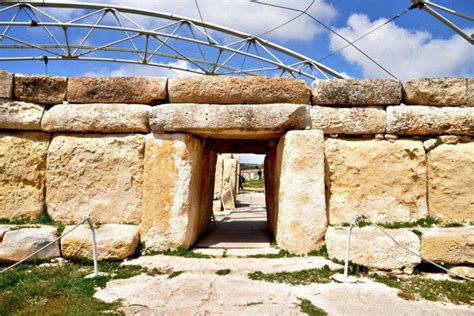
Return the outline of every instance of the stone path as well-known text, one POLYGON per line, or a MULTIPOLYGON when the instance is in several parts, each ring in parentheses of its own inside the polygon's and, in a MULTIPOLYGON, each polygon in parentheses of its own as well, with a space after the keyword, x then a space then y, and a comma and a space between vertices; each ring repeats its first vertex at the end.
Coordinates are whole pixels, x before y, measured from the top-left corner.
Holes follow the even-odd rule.
POLYGON ((324 310, 330 315, 474 315, 473 307, 426 301, 406 301, 397 296, 397 290, 367 279, 361 279, 363 283, 353 284, 339 284, 334 282, 326 284, 313 284, 306 286, 295 286, 250 280, 246 273, 254 271, 272 272, 285 271, 295 271, 310 268, 317 268, 327 264, 333 269, 341 267, 323 258, 307 257, 272 259, 231 258, 196 259, 166 256, 150 256, 128 261, 126 265, 140 265, 151 268, 155 267, 167 272, 176 271, 185 271, 172 279, 167 274, 151 276, 144 274, 127 279, 110 281, 105 288, 98 290, 94 297, 109 302, 121 299, 125 315, 302 315, 299 305, 301 299, 308 299, 316 306, 324 310), (218 269, 231 269, 231 274, 220 276, 215 273, 218 269))
POLYGON ((221 220, 217 220, 217 227, 212 227, 208 233, 196 243, 196 247, 202 248, 228 249, 270 248, 270 237, 267 228, 267 218, 265 204, 265 198, 264 193, 245 193, 237 195, 236 210, 221 220))

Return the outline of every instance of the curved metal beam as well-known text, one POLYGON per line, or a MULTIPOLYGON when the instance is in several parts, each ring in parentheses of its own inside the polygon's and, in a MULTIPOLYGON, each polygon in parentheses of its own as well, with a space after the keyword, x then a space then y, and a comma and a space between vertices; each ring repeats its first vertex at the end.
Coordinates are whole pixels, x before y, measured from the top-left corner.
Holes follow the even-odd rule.
MULTIPOLYGON (((343 75, 332 69, 303 55, 276 44, 233 29, 195 19, 154 11, 148 11, 129 7, 91 3, 84 3, 53 1, 2 1, 0 6, 8 6, 0 10, 4 15, 7 10, 17 8, 18 12, 10 19, 0 22, 0 26, 6 26, 0 35, 0 42, 7 38, 16 45, 2 45, 0 48, 11 49, 33 49, 48 53, 48 60, 77 60, 117 62, 148 65, 211 75, 228 74, 237 74, 254 75, 262 72, 276 70, 281 71, 280 76, 285 75, 313 80, 318 78, 313 71, 313 67, 325 77, 345 78, 343 75), (7 34, 14 28, 27 28, 31 27, 43 28, 55 43, 51 44, 30 42, 7 34), (64 23, 59 18, 40 10, 39 7, 62 9, 80 9, 92 11, 64 23), (85 44, 93 35, 95 30, 105 30, 125 33, 123 38, 100 45, 85 44), (165 20, 171 22, 154 29, 147 29, 126 14, 165 20), (180 41, 197 46, 202 58, 191 56, 185 51, 170 45, 171 40, 180 41), (33 16, 29 22, 16 20, 21 10, 30 10, 35 17, 37 11, 51 20, 47 22, 34 20, 33 16), (239 38, 239 40, 226 44, 218 41, 207 32, 203 32, 199 27, 225 35, 239 38), (156 56, 187 62, 193 67, 183 67, 152 61, 156 56), (106 52, 137 54, 138 59, 96 56, 90 55, 106 52), (78 45, 71 43, 71 30, 86 29, 87 34, 78 45), (49 28, 58 28, 64 30, 64 38, 61 44, 49 28), (109 11, 115 16, 116 25, 101 24, 109 11), (95 15, 102 15, 95 24, 80 22, 95 15), (217 51, 217 58, 206 58, 204 49, 217 51), (244 68, 246 59, 259 63, 260 67, 244 68), (229 64, 238 55, 243 61, 241 67, 229 64), (130 42, 132 48, 126 49, 112 46, 130 42), (145 44, 138 48, 133 40, 144 38, 145 44), (156 49, 151 49, 151 38, 160 44, 156 49), (133 27, 125 27, 120 21, 119 17, 133 25, 133 27), (186 28, 191 32, 191 36, 178 33, 186 28), (165 28, 178 25, 172 32, 166 32, 165 28), (171 51, 173 55, 160 52, 164 47, 171 51), (252 44, 255 48, 255 53, 248 52, 252 44), (199 39, 194 30, 202 36, 207 40, 199 39), (259 47, 266 56, 259 53, 259 47), (63 53, 53 51, 59 48, 63 53), (207 70, 204 64, 213 68, 207 70), (226 59, 220 63, 221 57, 226 59), (229 71, 225 73, 221 69, 229 71)), ((37 60, 42 58, 37 56, 4 56, 0 55, 0 60, 37 60)))

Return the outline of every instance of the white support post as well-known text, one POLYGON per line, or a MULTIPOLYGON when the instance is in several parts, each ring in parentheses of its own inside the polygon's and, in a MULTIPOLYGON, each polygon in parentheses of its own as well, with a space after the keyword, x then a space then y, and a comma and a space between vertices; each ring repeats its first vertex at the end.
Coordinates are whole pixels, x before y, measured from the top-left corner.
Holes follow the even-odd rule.
POLYGON ((90 215, 87 215, 86 218, 88 224, 91 232, 92 249, 93 263, 94 267, 94 271, 93 273, 86 276, 84 277, 87 278, 93 278, 101 276, 106 276, 109 274, 104 272, 99 272, 98 265, 97 252, 96 241, 95 230, 93 222, 90 215))

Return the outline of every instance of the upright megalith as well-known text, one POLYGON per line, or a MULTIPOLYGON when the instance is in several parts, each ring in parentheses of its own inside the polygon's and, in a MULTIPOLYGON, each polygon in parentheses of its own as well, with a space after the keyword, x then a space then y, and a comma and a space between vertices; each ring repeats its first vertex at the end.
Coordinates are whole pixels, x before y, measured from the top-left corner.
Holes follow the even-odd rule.
POLYGON ((180 247, 190 247, 201 233, 205 231, 209 224, 212 205, 216 153, 205 147, 205 141, 196 138, 188 134, 147 134, 144 164, 143 209, 141 221, 141 235, 147 249, 156 250, 163 250, 180 247))
POLYGON ((305 254, 318 248, 322 243, 326 229, 327 222, 324 181, 324 141, 323 132, 319 130, 308 130, 306 131, 291 131, 284 135, 280 140, 275 153, 271 162, 265 164, 265 168, 269 164, 274 164, 273 177, 277 186, 271 190, 275 197, 274 201, 270 202, 270 223, 277 226, 276 233, 276 241, 281 248, 297 254, 305 254))

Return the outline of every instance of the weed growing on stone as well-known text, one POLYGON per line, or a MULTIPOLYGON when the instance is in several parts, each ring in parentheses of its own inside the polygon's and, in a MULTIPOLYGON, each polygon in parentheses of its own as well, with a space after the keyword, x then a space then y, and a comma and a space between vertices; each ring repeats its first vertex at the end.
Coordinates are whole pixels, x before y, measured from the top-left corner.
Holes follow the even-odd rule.
POLYGON ((308 256, 318 256, 326 258, 328 258, 328 253, 326 245, 323 245, 317 250, 312 251, 308 253, 308 256))
POLYGON ((450 222, 452 223, 447 223, 443 225, 443 227, 448 228, 459 227, 463 227, 464 225, 460 223, 450 222))
POLYGON ((279 258, 292 257, 296 257, 299 255, 292 254, 285 250, 281 249, 277 254, 261 254, 251 255, 247 257, 250 258, 265 258, 270 259, 279 258))
POLYGON ((222 276, 229 274, 230 274, 231 270, 229 269, 224 269, 216 271, 216 274, 222 276))
POLYGON ((180 247, 179 248, 175 250, 171 250, 169 249, 165 251, 145 251, 143 255, 148 256, 157 255, 176 256, 190 258, 195 258, 208 259, 213 257, 209 255, 206 255, 202 254, 180 247))
POLYGON ((300 302, 299 306, 302 312, 308 315, 313 316, 323 316, 328 314, 323 310, 317 307, 311 303, 312 302, 306 299, 300 299, 299 298, 300 302))
POLYGON ((434 301, 449 301, 455 304, 474 304, 474 282, 466 281, 436 280, 427 279, 417 276, 402 278, 395 276, 388 276, 373 274, 369 276, 369 277, 378 282, 386 284, 388 286, 399 289, 399 296, 407 300, 424 299, 434 301))
POLYGON ((59 235, 60 234, 64 231, 65 225, 55 221, 50 217, 48 213, 43 213, 33 220, 15 219, 0 218, 0 224, 15 225, 47 225, 56 226, 58 230, 59 235))
MULTIPOLYGON (((383 228, 390 229, 412 228, 416 227, 429 228, 439 224, 439 222, 437 219, 430 217, 426 217, 413 222, 397 222, 377 223, 377 225, 383 228)), ((356 226, 360 228, 372 225, 369 221, 361 220, 356 226)), ((345 227, 349 227, 351 225, 348 223, 343 223, 339 226, 345 227)))
POLYGON ((115 310, 121 305, 117 303, 106 303, 92 297, 96 288, 103 288, 109 279, 120 279, 129 278, 147 270, 137 266, 120 266, 119 262, 100 263, 100 271, 107 272, 110 276, 103 276, 91 279, 85 279, 84 276, 92 272, 92 266, 86 261, 79 263, 70 263, 60 266, 39 267, 34 263, 23 264, 0 275, 0 315, 41 315, 48 311, 54 312, 55 315, 100 315, 106 312, 115 315, 122 314, 115 310))
POLYGON ((244 305, 247 306, 249 306, 260 305, 264 303, 261 301, 258 301, 254 302, 250 302, 244 305))
POLYGON ((310 269, 292 272, 264 273, 260 271, 253 272, 248 274, 249 278, 253 280, 261 280, 269 282, 281 283, 285 283, 293 285, 307 285, 313 283, 327 283, 331 282, 331 277, 335 272, 330 270, 329 266, 326 265, 319 269, 310 269))
POLYGON ((175 271, 171 273, 168 277, 170 279, 174 278, 182 274, 183 273, 185 272, 183 271, 175 271))

